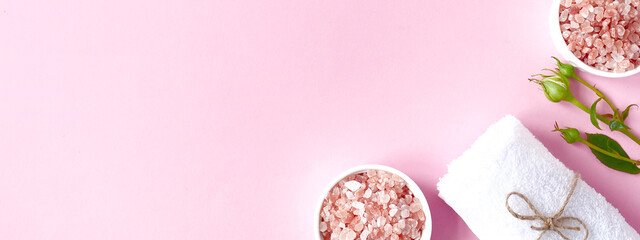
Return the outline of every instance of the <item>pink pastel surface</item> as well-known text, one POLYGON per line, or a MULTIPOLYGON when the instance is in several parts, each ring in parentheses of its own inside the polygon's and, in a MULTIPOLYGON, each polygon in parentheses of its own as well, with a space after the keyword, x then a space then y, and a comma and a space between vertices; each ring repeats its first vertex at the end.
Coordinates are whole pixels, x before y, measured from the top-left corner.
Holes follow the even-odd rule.
MULTIPOLYGON (((460 217, 437 196, 436 182, 446 171, 446 164, 460 155, 491 124, 506 114, 514 114, 559 158, 612 203, 635 229, 640 229, 640 177, 610 170, 594 159, 583 145, 568 145, 552 130, 554 121, 594 132, 587 115, 566 104, 551 104, 527 77, 553 65, 550 55, 555 55, 547 24, 551 1, 342 1, 260 1, 132 0, 96 1, 66 0, 56 1, 4 0, 0 4, 0 239, 313 239, 314 210, 327 184, 342 171, 359 164, 374 163, 398 168, 414 179, 426 195, 434 221, 432 239, 476 239, 460 217)), ((640 75, 616 80, 583 75, 586 80, 594 82, 618 104, 640 103, 640 75)), ((621 141, 632 157, 640 158, 640 149, 629 141, 621 141)), ((629 124, 640 128, 640 111, 632 110, 629 124)), ((596 99, 581 89, 575 94, 586 102, 596 99)))

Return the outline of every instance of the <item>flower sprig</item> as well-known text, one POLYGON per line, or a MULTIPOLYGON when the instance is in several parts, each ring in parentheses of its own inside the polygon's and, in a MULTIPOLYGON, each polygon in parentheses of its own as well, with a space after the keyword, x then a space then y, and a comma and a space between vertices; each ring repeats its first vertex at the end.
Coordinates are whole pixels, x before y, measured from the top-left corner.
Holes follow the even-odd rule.
MULTIPOLYGON (((640 139, 631 132, 625 121, 629 115, 631 107, 639 105, 633 104, 629 105, 622 111, 612 103, 610 99, 594 86, 586 82, 575 73, 574 66, 563 63, 553 56, 557 63, 557 69, 542 69, 551 73, 549 74, 539 74, 533 75, 530 81, 539 84, 542 88, 546 97, 553 102, 560 102, 565 101, 570 103, 589 114, 591 123, 597 128, 601 130, 599 122, 606 124, 611 131, 619 131, 635 142, 640 146, 640 139), (595 93, 599 98, 589 107, 588 107, 575 98, 571 92, 570 87, 570 79, 577 81, 595 93), (597 104, 603 100, 611 110, 611 113, 603 114, 599 114, 596 110, 597 104)), ((640 173, 640 161, 631 159, 621 146, 614 140, 603 134, 594 134, 586 133, 587 139, 583 138, 578 130, 574 128, 568 128, 560 129, 556 123, 554 131, 560 132, 565 140, 570 144, 578 142, 582 143, 588 146, 592 152, 602 163, 611 168, 621 171, 634 174, 640 173)))

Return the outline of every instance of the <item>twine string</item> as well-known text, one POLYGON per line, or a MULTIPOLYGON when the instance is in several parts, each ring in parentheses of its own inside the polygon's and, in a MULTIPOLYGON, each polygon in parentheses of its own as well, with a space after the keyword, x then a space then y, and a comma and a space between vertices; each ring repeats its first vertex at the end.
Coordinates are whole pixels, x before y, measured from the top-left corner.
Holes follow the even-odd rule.
POLYGON ((564 224, 563 222, 571 221, 578 222, 585 230, 586 234, 584 238, 585 240, 589 237, 589 232, 587 226, 581 219, 574 217, 567 217, 569 216, 560 217, 563 213, 577 185, 580 175, 576 173, 574 176, 570 189, 561 207, 553 216, 549 217, 540 214, 539 212, 527 197, 520 193, 515 191, 508 194, 506 198, 506 206, 508 211, 515 217, 520 220, 539 221, 543 224, 540 226, 531 225, 531 229, 541 232, 537 239, 538 240, 548 231, 556 232, 559 235, 565 240, 570 240, 560 230, 564 229, 567 230, 579 231, 582 229, 578 226, 572 226, 564 224), (509 204, 509 198, 514 195, 524 200, 533 212, 533 215, 524 215, 516 213, 509 204))

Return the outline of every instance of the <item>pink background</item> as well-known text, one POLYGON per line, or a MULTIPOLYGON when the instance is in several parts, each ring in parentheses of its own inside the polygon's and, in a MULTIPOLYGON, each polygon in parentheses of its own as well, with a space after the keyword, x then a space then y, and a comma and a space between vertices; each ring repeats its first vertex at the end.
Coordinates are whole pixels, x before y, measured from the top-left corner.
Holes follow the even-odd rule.
MULTIPOLYGON (((554 64, 549 57, 558 53, 552 46, 547 24, 550 1, 465 1, 314 1, 166 1, 124 0, 102 1, 67 0, 57 1, 4 0, 0 7, 0 239, 252 239, 313 239, 314 209, 327 183, 343 170, 360 164, 375 163, 393 166, 413 177, 427 197, 434 218, 432 239, 476 239, 459 216, 437 196, 436 182, 446 171, 446 164, 461 154, 491 124, 506 114, 514 114, 568 167, 575 170, 614 205, 634 228, 640 229, 640 177, 604 168, 582 145, 568 145, 552 130, 554 121, 593 132, 586 114, 567 104, 551 104, 527 77, 554 64)), ((608 80, 583 73, 584 78, 595 83, 619 105, 639 103, 640 76, 608 80)), ((640 149, 629 141, 621 141, 633 158, 640 158, 640 149)), ((634 110, 628 124, 640 128, 640 111, 634 110)), ((589 102, 595 99, 585 91, 577 91, 578 97, 589 102)))

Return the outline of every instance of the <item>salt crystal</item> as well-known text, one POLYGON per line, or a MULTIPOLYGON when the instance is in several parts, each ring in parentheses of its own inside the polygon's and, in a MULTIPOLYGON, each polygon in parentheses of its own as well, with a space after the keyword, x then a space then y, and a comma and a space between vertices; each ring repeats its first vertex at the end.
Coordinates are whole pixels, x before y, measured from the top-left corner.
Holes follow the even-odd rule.
POLYGON ((581 15, 576 15, 574 16, 575 22, 575 23, 580 24, 585 22, 585 17, 584 17, 581 15))
POLYGON ((411 231, 411 233, 410 237, 413 239, 417 239, 421 236, 420 235, 419 233, 415 231, 411 231))
POLYGON ((354 225, 353 230, 357 233, 361 232, 364 228, 364 225, 362 223, 358 223, 354 225))
POLYGON ((364 194, 363 196, 364 198, 368 198, 371 197, 372 194, 372 190, 371 189, 367 189, 364 194))
POLYGON ((397 199, 397 195, 396 191, 390 191, 389 194, 390 198, 393 199, 397 199))
POLYGON ((621 13, 623 15, 627 15, 631 9, 631 6, 629 5, 625 5, 624 8, 621 13))
POLYGON ((570 23, 570 27, 573 29, 578 29, 580 26, 577 22, 573 21, 570 23))
POLYGON ((601 24, 603 27, 603 28, 608 29, 610 22, 611 24, 611 19, 606 19, 602 21, 601 24))
POLYGON ((352 199, 356 197, 355 196, 351 191, 347 191, 345 194, 348 199, 352 199))
POLYGON ((360 182, 356 181, 350 181, 348 182, 344 183, 345 187, 354 192, 359 189, 362 184, 360 182))
POLYGON ((336 229, 332 229, 330 236, 330 239, 339 239, 340 237, 341 232, 342 234, 342 229, 340 228, 334 228, 336 229))
POLYGON ((418 225, 418 221, 414 219, 410 219, 410 218, 406 220, 406 224, 407 224, 412 228, 413 228, 418 225))
POLYGON ((419 202, 415 202, 411 204, 409 209, 411 213, 415 213, 421 210, 422 208, 420 203, 419 202))
POLYGON ((404 219, 398 221, 398 225, 402 230, 401 234, 405 235, 409 233, 411 229, 411 226, 408 225, 404 219))
POLYGON ((577 49, 572 53, 578 58, 582 58, 584 54, 582 54, 581 49, 577 49))
POLYGON ((325 232, 327 229, 327 224, 325 222, 321 222, 319 226, 320 233, 321 232, 325 232))
POLYGON ((621 61, 620 61, 618 65, 620 67, 624 69, 629 68, 627 67, 631 66, 631 64, 629 60, 625 59, 621 61))
POLYGON ((347 233, 344 239, 345 240, 353 240, 357 237, 357 233, 354 231, 350 229, 349 229, 346 231, 347 233))
POLYGON ((416 214, 418 214, 418 219, 421 221, 425 221, 426 217, 424 212, 422 211, 420 211, 416 214))
POLYGON ((376 222, 378 227, 380 227, 384 226, 385 222, 386 224, 386 220, 383 216, 379 216, 381 217, 378 217, 376 222))
POLYGON ((369 233, 369 231, 367 230, 363 230, 361 234, 360 235, 360 239, 363 240, 367 240, 369 233))
POLYGON ((560 21, 566 21, 569 14, 569 11, 565 9, 566 10, 562 11, 559 17, 560 19, 560 21))
POLYGON ((400 219, 399 221, 398 219, 398 226, 400 229, 404 229, 405 227, 405 223, 406 223, 404 219, 400 219))
POLYGON ((588 37, 584 39, 587 46, 589 47, 593 46, 593 41, 594 41, 592 37, 588 37))
MULTIPOLYGON (((586 6, 582 8, 579 13, 580 13, 580 14, 583 18, 587 18, 588 17, 590 12, 589 11, 589 10, 586 6)), ((591 6, 590 4, 589 6, 591 6)))
POLYGON ((393 232, 393 229, 391 225, 387 223, 384 227, 385 235, 385 237, 389 237, 393 232))
POLYGON ((624 36, 625 32, 625 28, 621 25, 617 25, 616 28, 617 33, 620 38, 622 38, 624 36))
POLYGON ((594 48, 589 52, 588 59, 590 59, 594 60, 594 64, 595 63, 595 59, 597 58, 599 53, 597 49, 595 48, 594 48))
POLYGON ((604 14, 606 18, 611 18, 617 15, 617 10, 609 8, 605 10, 604 14))
POLYGON ((596 38, 593 43, 593 46, 598 49, 600 49, 604 47, 604 44, 602 39, 598 38, 596 38))
POLYGON ((366 175, 370 178, 372 178, 376 176, 377 175, 377 171, 372 169, 366 171, 366 175))
POLYGON ((381 203, 385 204, 389 202, 391 198, 388 194, 384 193, 385 194, 381 195, 380 200, 381 203))
POLYGON ((595 29, 595 28, 588 24, 585 24, 582 29, 585 33, 590 33, 594 31, 595 29))
POLYGON ((364 203, 356 201, 356 202, 353 203, 352 206, 353 207, 360 210, 364 210, 364 205, 365 207, 364 203))
POLYGON ((615 41, 613 39, 609 38, 603 40, 604 45, 608 46, 609 47, 613 46, 615 41))
POLYGON ((398 211, 398 209, 394 208, 393 208, 389 210, 389 216, 393 217, 398 211))
POLYGON ((407 209, 403 210, 402 209, 401 214, 400 212, 402 218, 406 218, 410 216, 410 211, 407 209))

